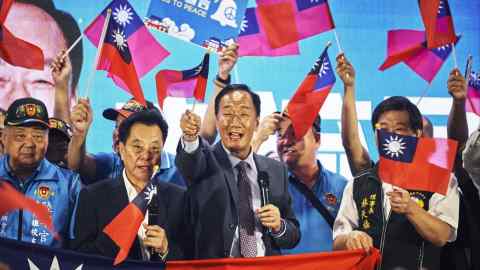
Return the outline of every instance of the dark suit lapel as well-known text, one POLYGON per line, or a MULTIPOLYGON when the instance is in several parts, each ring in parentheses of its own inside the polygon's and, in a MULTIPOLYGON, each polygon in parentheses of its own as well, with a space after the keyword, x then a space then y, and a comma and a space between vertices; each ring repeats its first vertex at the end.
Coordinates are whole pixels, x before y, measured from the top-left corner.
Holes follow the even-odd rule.
POLYGON ((166 227, 168 224, 168 207, 169 195, 168 188, 159 184, 157 187, 157 201, 159 210, 159 214, 153 224, 155 224, 167 230, 166 227))
POLYGON ((234 175, 232 166, 227 154, 224 149, 220 141, 214 147, 214 153, 221 167, 227 182, 232 199, 233 197, 235 207, 237 207, 239 199, 238 189, 237 186, 237 182, 234 175))

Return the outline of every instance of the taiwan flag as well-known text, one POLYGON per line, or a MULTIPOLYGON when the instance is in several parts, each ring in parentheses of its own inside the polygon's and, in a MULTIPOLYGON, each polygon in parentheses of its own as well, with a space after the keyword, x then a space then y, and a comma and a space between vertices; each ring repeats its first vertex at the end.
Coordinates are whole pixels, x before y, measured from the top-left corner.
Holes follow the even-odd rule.
POLYGON ((157 94, 159 105, 163 108, 164 99, 168 96, 179 97, 192 97, 201 102, 204 100, 208 78, 209 68, 209 55, 207 52, 203 58, 202 62, 197 66, 191 69, 179 71, 175 70, 162 70, 157 73, 155 79, 156 77, 157 94))
MULTIPOLYGON (((434 78, 441 68, 443 64, 451 53, 452 51, 452 44, 447 44, 438 48, 428 49, 426 42, 423 42, 421 50, 411 57, 403 61, 408 66, 423 79, 428 82, 431 83, 434 78)), ((460 38, 459 36, 457 42, 460 38)))
POLYGON ((161 46, 149 32, 141 19, 127 0, 113 0, 101 13, 85 30, 85 34, 92 43, 98 47, 108 8, 112 11, 111 17, 109 21, 103 47, 97 69, 108 71, 108 76, 112 78, 116 85, 126 90, 130 93, 140 102, 145 104, 145 101, 139 79, 165 59, 170 53, 161 46))
POLYGON ((454 27, 453 20, 450 10, 449 4, 447 0, 419 0, 419 5, 421 14, 425 27, 426 31, 427 43, 427 48, 431 49, 453 43, 456 41, 456 36, 454 27))
POLYGON ((336 80, 331 63, 329 59, 327 51, 329 46, 327 46, 322 53, 287 105, 287 112, 292 122, 293 127, 296 140, 300 140, 312 126, 313 123, 328 95, 336 80))
POLYGON ((378 173, 381 180, 404 189, 410 190, 427 191, 446 195, 450 179, 457 148, 457 142, 453 140, 447 139, 406 136, 388 132, 379 128, 377 131, 379 156, 378 173))
POLYGON ((273 57, 278 56, 295 55, 299 55, 299 47, 297 42, 295 42, 279 48, 272 48, 269 43, 267 34, 262 23, 261 19, 258 15, 258 10, 255 8, 246 8, 245 17, 242 23, 241 30, 238 37, 237 42, 239 45, 239 56, 268 56, 273 57))
MULTIPOLYGON (((286 30, 284 25, 279 25, 283 27, 277 28, 277 33, 281 34, 282 32, 286 33, 291 32, 294 28, 298 31, 297 35, 299 40, 314 36, 334 28, 335 26, 330 10, 329 5, 327 0, 256 0, 258 6, 283 3, 290 3, 293 8, 295 21, 295 25, 290 25, 290 30, 286 30)), ((278 20, 279 14, 275 14, 270 12, 262 12, 262 17, 266 18, 270 18, 273 20, 278 20)))
POLYGON ((111 222, 103 229, 103 232, 109 236, 115 244, 119 247, 119 251, 114 261, 114 266, 124 261, 128 256, 131 247, 137 235, 139 229, 144 219, 148 207, 153 198, 157 193, 156 186, 150 182, 111 222))
POLYGON ((480 73, 471 72, 469 75, 468 82, 467 98, 466 105, 466 111, 468 112, 472 112, 480 116, 480 73))
POLYGON ((31 43, 25 41, 13 35, 4 24, 10 9, 13 3, 13 0, 0 0, 0 57, 5 61, 11 65, 31 69, 44 70, 44 58, 43 51, 37 46, 31 43))

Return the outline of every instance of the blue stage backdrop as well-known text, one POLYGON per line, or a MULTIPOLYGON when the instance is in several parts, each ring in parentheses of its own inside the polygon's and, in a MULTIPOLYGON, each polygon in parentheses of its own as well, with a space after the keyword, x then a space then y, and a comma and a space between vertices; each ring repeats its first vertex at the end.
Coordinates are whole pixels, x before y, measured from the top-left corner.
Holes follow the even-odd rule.
MULTIPOLYGON (((346 55, 351 61, 356 69, 357 79, 356 87, 362 140, 371 152, 372 157, 377 158, 370 120, 372 108, 387 96, 402 95, 410 97, 416 101, 427 88, 427 84, 404 64, 400 64, 384 72, 377 71, 386 55, 387 31, 393 29, 411 29, 424 30, 417 1, 356 0, 352 1, 331 0, 330 5, 339 38, 346 55)), ((275 58, 259 57, 245 57, 240 59, 233 77, 234 81, 248 84, 262 96, 262 116, 281 109, 292 95, 328 41, 334 42, 333 32, 327 32, 300 42, 301 55, 275 58)), ((94 107, 94 122, 88 138, 88 150, 92 152, 111 151, 111 135, 114 123, 101 117, 102 109, 119 105, 130 97, 127 93, 116 87, 103 71, 97 71, 90 97, 94 107)), ((340 137, 340 124, 341 98, 343 86, 338 77, 337 82, 321 112, 322 119, 322 145, 318 154, 326 167, 350 176, 340 137)), ((480 0, 451 0, 450 5, 457 33, 461 33, 462 37, 456 49, 459 66, 463 71, 466 61, 467 55, 472 54, 474 58, 474 70, 480 70, 480 0)), ((159 69, 183 69, 194 66, 201 60, 204 51, 201 47, 179 40, 160 32, 154 32, 154 37, 171 52, 170 56, 141 80, 142 87, 148 100, 156 101, 154 76, 159 69)), ((419 105, 422 113, 430 117, 434 125, 435 137, 446 137, 446 126, 451 100, 447 92, 446 83, 448 75, 453 67, 453 60, 449 57, 419 105)), ((89 24, 110 1, 106 0, 87 1, 67 0, 55 0, 56 6, 72 14, 78 22, 82 30, 89 24)), ((178 120, 182 112, 192 104, 191 100, 168 98, 165 104, 165 111, 170 127, 166 148, 169 152, 174 152, 180 135, 178 120)), ((95 57, 96 49, 90 42, 84 39, 84 64, 80 79, 79 90, 82 95, 95 57)), ((145 0, 130 0, 140 17, 146 17, 150 2, 145 0)), ((470 129, 475 129, 479 122, 476 116, 468 114, 470 129)), ((213 56, 209 73, 211 78, 215 77, 217 57, 213 56)), ((261 152, 273 150, 275 146, 273 138, 261 148, 261 152)), ((214 2, 216 6, 220 0, 202 0, 196 1, 176 0, 176 2, 214 2)), ((332 62, 339 50, 333 45, 330 52, 332 62)), ((202 115, 207 105, 196 106, 196 112, 202 115)), ((211 79, 208 85, 207 100, 211 94, 213 85, 211 79)), ((248 6, 255 6, 254 1, 249 0, 248 6)), ((159 2, 168 0, 150 0, 159 2)))

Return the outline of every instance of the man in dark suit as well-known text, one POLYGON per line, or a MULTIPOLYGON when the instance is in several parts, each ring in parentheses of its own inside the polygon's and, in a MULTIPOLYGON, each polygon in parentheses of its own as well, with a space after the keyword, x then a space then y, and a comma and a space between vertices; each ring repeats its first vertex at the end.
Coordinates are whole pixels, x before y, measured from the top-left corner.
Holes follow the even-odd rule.
POLYGON ((246 85, 237 84, 227 86, 219 92, 215 99, 216 124, 222 140, 212 147, 205 142, 199 139, 200 117, 189 111, 182 116, 181 125, 183 135, 177 150, 176 163, 177 167, 188 183, 189 224, 193 232, 195 258, 246 257, 256 257, 280 254, 280 248, 287 249, 295 247, 300 238, 299 224, 294 215, 287 185, 287 168, 279 162, 254 154, 250 145, 253 134, 259 123, 260 107, 260 97, 251 91, 246 85), (263 206, 259 180, 269 180, 269 203, 263 206))
MULTIPOLYGON (((116 245, 103 230, 144 188, 149 182, 159 161, 164 142, 167 136, 168 126, 160 113, 152 111, 145 111, 136 113, 124 121, 119 128, 119 135, 120 139, 119 152, 125 167, 121 179, 110 179, 88 186, 81 191, 76 219, 75 238, 72 244, 73 249, 89 253, 99 254, 110 257, 115 257, 119 249, 116 245)), ((147 212, 128 255, 128 259, 147 260, 159 260, 189 258, 187 236, 184 232, 184 210, 185 192, 180 186, 156 180, 157 195, 153 197, 158 207, 158 215, 149 215, 150 207, 147 212), (150 220, 153 216, 157 220, 150 220)), ((72 121, 85 121, 89 116, 72 114, 72 121)))

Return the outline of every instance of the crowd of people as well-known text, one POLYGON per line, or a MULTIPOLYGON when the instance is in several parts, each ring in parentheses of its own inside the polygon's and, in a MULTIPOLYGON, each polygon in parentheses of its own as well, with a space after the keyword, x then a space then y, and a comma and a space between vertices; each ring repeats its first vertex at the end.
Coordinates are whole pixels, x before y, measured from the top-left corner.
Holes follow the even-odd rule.
MULTIPOLYGON (((378 248, 382 255, 381 269, 480 269, 480 215, 476 209, 480 203, 480 131, 476 131, 469 137, 465 108, 467 82, 458 69, 452 70, 445 86, 453 100, 448 122, 448 137, 457 141, 459 145, 446 195, 418 190, 407 190, 383 182, 378 173, 378 163, 372 160, 360 140, 355 102, 355 69, 344 54, 337 55, 336 71, 344 86, 341 122, 342 141, 353 177, 348 179, 325 168, 316 155, 321 143, 321 117, 317 117, 304 137, 297 140, 287 111, 277 112, 260 119, 260 97, 245 84, 230 84, 230 73, 238 60, 237 47, 234 43, 220 54, 213 92, 203 117, 189 110, 182 115, 179 125, 182 131, 175 154, 163 150, 169 128, 161 111, 150 102, 144 105, 133 99, 128 100, 120 109, 108 108, 103 111, 103 118, 114 122, 111 153, 89 153, 86 143, 94 112, 88 98, 80 98, 75 103, 75 91, 82 63, 81 46, 66 55, 63 49, 73 42, 72 34, 64 28, 75 23, 68 14, 56 9, 50 1, 20 1, 14 2, 11 13, 17 16, 33 16, 29 23, 41 18, 58 38, 17 33, 26 40, 53 38, 62 44, 41 47, 51 59, 42 72, 13 67, 2 61, 0 68, 3 72, 6 98, 0 97, 5 110, 0 110, 0 183, 8 183, 25 195, 48 207, 51 213, 54 226, 60 237, 55 237, 31 212, 19 210, 0 216, 0 237, 115 258, 119 248, 103 230, 120 211, 150 184, 154 184, 158 196, 154 198, 160 214, 151 221, 147 211, 127 259, 160 261, 234 257, 255 257, 316 252, 378 248), (255 153, 270 136, 276 136, 277 153, 272 158, 255 153), (40 86, 49 90, 46 101, 39 100, 39 94, 31 90, 40 86), (44 78, 25 81, 41 74, 44 78)), ((432 124, 406 97, 394 96, 384 100, 373 109, 371 122, 374 133, 380 128, 398 134, 419 137, 434 137, 432 124)), ((7 25, 20 22, 7 20, 7 25)))

